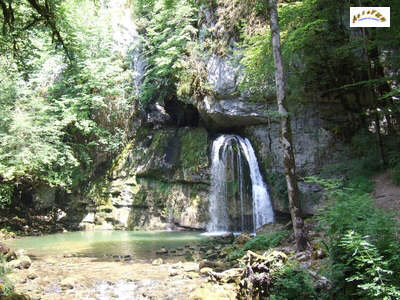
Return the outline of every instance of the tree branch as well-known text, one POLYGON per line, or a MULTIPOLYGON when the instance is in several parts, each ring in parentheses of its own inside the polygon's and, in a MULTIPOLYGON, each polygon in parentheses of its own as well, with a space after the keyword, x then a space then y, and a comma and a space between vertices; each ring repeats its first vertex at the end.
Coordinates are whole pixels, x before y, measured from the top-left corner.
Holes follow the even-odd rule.
POLYGON ((72 62, 72 57, 67 46, 66 45, 63 38, 62 37, 60 32, 57 27, 55 20, 56 18, 54 13, 51 9, 50 4, 49 6, 48 0, 45 1, 45 5, 41 6, 37 1, 38 0, 28 0, 29 3, 36 11, 45 21, 48 26, 51 30, 52 31, 52 35, 56 37, 57 41, 63 48, 67 57, 68 57, 69 61, 72 62))

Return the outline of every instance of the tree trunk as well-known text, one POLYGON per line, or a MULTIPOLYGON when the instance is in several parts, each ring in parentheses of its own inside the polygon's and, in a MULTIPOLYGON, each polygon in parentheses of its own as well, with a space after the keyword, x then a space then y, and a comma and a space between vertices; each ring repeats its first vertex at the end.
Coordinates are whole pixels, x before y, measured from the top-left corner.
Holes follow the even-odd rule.
POLYGON ((299 251, 305 250, 307 246, 307 240, 304 228, 304 222, 302 216, 299 199, 299 192, 296 178, 295 163, 292 142, 292 136, 290 118, 286 105, 286 93, 285 88, 286 82, 284 77, 284 73, 280 45, 280 30, 278 20, 276 0, 268 0, 269 18, 272 37, 272 44, 275 67, 275 73, 277 100, 278 108, 280 117, 281 135, 281 140, 284 166, 288 192, 289 207, 294 231, 297 249, 299 251))

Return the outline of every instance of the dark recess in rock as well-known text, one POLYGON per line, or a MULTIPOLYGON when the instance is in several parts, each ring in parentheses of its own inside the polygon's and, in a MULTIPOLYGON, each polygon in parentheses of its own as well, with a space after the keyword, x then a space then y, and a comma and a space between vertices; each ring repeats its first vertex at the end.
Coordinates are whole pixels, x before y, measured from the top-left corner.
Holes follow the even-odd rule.
POLYGON ((166 102, 165 105, 165 110, 171 118, 172 123, 178 127, 186 127, 184 126, 193 127, 198 127, 200 117, 196 107, 191 104, 185 103, 174 99, 166 102))

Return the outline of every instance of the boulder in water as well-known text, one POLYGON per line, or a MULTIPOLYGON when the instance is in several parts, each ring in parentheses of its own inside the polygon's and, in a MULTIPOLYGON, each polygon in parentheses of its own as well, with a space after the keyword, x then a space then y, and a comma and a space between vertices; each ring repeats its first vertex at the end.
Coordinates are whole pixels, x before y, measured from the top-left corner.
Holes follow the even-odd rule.
POLYGON ((156 254, 168 254, 168 250, 166 248, 162 248, 157 251, 156 250, 156 254))
POLYGON ((31 265, 31 259, 27 256, 21 256, 16 259, 9 262, 8 263, 7 265, 11 268, 24 269, 28 269, 31 265))

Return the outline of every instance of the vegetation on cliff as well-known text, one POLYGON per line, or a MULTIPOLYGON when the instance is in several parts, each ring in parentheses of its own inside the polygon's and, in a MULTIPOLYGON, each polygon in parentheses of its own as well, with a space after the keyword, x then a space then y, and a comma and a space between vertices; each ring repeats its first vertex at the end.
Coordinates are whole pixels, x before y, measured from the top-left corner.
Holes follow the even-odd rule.
POLYGON ((2 52, 0 60, 0 169, 1 203, 8 203, 13 197, 19 198, 19 191, 42 184, 59 187, 69 190, 82 185, 93 172, 97 164, 105 162, 103 157, 110 158, 126 140, 128 133, 127 129, 132 112, 132 101, 131 72, 123 54, 116 47, 110 20, 119 17, 91 1, 47 1, 43 3, 36 1, 8 1, 7 6, 1 0, 3 15, 0 19, 3 23, 3 30, 0 41, 2 52), (37 13, 45 8, 49 12, 37 13), (15 188, 15 193, 9 192, 15 188))

